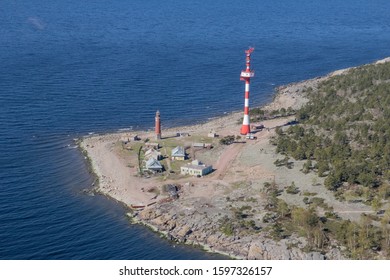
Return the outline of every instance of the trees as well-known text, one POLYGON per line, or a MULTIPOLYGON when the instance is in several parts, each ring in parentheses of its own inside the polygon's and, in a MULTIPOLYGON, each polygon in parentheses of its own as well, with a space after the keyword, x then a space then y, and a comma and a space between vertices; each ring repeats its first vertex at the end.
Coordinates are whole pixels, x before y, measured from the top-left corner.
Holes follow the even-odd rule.
POLYGON ((325 172, 329 171, 329 167, 327 162, 323 160, 320 160, 317 164, 318 174, 321 178, 322 177, 325 175, 325 172))
POLYGON ((283 217, 287 216, 290 212, 290 209, 288 205, 284 200, 280 199, 278 199, 277 204, 277 212, 281 215, 279 216, 283 217))
POLYGON ((349 70, 346 74, 331 77, 319 84, 313 94, 308 95, 309 102, 295 113, 299 123, 285 130, 278 128, 275 143, 277 147, 277 152, 293 157, 297 160, 308 159, 302 171, 306 173, 310 171, 309 159, 317 162, 314 168, 320 176, 327 177, 325 183, 329 189, 336 190, 344 185, 359 184, 368 188, 375 188, 390 180, 390 121, 390 82, 390 63, 370 65, 349 70))
POLYGON ((232 144, 235 140, 235 136, 233 135, 230 135, 226 136, 220 139, 220 144, 224 145, 228 145, 232 144))
MULTIPOLYGON (((390 82, 390 63, 383 63, 355 68, 342 75, 333 76, 318 84, 307 97, 310 101, 295 113, 298 124, 283 129, 278 127, 277 135, 273 141, 277 151, 286 157, 292 157, 298 160, 307 160, 303 165, 302 172, 307 173, 312 170, 320 176, 325 177, 324 183, 327 188, 334 191, 336 197, 343 199, 347 198, 345 191, 359 190, 353 195, 358 195, 365 203, 370 204, 374 210, 380 210, 390 197, 390 82)), ((319 248, 325 247, 329 236, 337 239, 339 243, 346 247, 352 258, 364 259, 372 257, 376 251, 382 250, 382 256, 390 257, 390 208, 380 218, 381 212, 377 215, 375 223, 369 216, 363 216, 360 223, 338 220, 332 215, 328 215, 328 220, 319 219, 315 212, 316 203, 304 197, 304 202, 309 209, 293 207, 286 213, 285 205, 280 205, 274 200, 279 215, 284 214, 284 220, 291 219, 291 227, 308 238, 310 247, 319 248)), ((283 163, 279 160, 278 164, 283 163)))
POLYGON ((326 187, 330 190, 336 190, 340 187, 342 183, 340 179, 341 178, 338 178, 336 174, 332 172, 327 177, 324 182, 325 186, 326 187))
POLYGON ((309 158, 304 164, 302 169, 303 173, 307 174, 308 173, 309 173, 312 168, 312 162, 309 158))
POLYGON ((289 194, 298 194, 300 192, 298 187, 296 187, 295 182, 292 182, 291 185, 286 188, 286 192, 289 194))
POLYGON ((296 207, 291 212, 292 221, 298 225, 299 226, 303 227, 308 230, 316 226, 319 220, 319 218, 316 213, 315 209, 311 208, 307 209, 296 207))

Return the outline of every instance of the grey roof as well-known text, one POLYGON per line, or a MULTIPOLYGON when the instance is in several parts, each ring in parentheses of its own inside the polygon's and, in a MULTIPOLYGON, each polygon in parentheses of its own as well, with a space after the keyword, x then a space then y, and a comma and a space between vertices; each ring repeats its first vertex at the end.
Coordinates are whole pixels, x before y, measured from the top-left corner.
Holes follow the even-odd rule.
POLYGON ((154 158, 149 158, 151 159, 147 160, 146 164, 146 168, 149 169, 162 169, 162 166, 160 162, 154 158))
POLYGON ((185 157, 184 147, 180 146, 177 146, 177 147, 173 149, 171 155, 177 157, 185 157))

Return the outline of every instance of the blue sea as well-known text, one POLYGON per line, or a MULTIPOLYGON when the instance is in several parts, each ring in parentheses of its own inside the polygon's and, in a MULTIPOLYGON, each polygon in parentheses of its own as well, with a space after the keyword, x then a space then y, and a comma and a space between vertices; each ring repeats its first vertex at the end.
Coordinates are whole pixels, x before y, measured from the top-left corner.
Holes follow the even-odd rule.
POLYGON ((275 87, 281 85, 326 74, 334 70, 372 62, 390 55, 390 1, 386 0, 273 0, 251 1, 216 0, 211 1, 157 0, 66 0, 0 0, 0 259, 222 259, 222 255, 210 254, 196 248, 171 243, 144 227, 130 224, 123 206, 103 196, 91 196, 84 193, 83 189, 90 189, 94 180, 84 158, 75 146, 73 139, 92 133, 114 132, 123 129, 147 129, 152 128, 155 110, 160 110, 164 127, 201 122, 216 116, 243 109, 244 84, 239 80, 240 71, 246 66, 244 50, 251 46, 256 48, 252 56, 252 64, 257 76, 251 80, 251 105, 260 105, 271 100, 275 87))

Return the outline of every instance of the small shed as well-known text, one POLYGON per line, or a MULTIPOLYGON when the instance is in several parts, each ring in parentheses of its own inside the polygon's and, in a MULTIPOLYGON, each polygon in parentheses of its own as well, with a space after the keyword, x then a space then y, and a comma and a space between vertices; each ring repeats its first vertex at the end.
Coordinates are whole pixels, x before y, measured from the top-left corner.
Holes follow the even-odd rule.
POLYGON ((211 138, 215 138, 219 136, 214 132, 216 131, 210 131, 207 136, 211 138))
POLYGON ((205 144, 203 143, 193 143, 192 146, 196 148, 204 148, 205 146, 205 144))
POLYGON ((187 137, 191 135, 187 132, 177 132, 176 136, 177 134, 177 137, 187 137))
POLYGON ((185 160, 186 156, 185 154, 185 150, 183 146, 178 146, 172 150, 171 154, 172 160, 185 160))

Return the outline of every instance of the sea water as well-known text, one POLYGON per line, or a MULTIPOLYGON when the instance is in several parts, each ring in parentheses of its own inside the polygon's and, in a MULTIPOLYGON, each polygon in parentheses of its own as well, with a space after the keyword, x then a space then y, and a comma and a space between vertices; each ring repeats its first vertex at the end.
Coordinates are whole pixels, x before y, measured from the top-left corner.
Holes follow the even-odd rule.
POLYGON ((76 146, 73 139, 92 133, 114 132, 123 129, 150 129, 153 125, 155 111, 160 109, 163 127, 197 123, 225 113, 243 109, 244 85, 239 79, 239 73, 245 66, 244 50, 253 45, 252 65, 257 75, 251 82, 251 105, 258 105, 271 100, 275 86, 323 75, 337 69, 368 63, 390 55, 390 2, 386 0, 318 0, 284 0, 241 1, 225 0, 204 1, 112 0, 63 1, 59 0, 1 0, 0 6, 0 259, 201 259, 224 258, 190 247, 170 243, 144 227, 130 224, 121 205, 103 196, 86 194, 83 190, 90 189, 94 179, 88 171, 87 163, 76 146))

